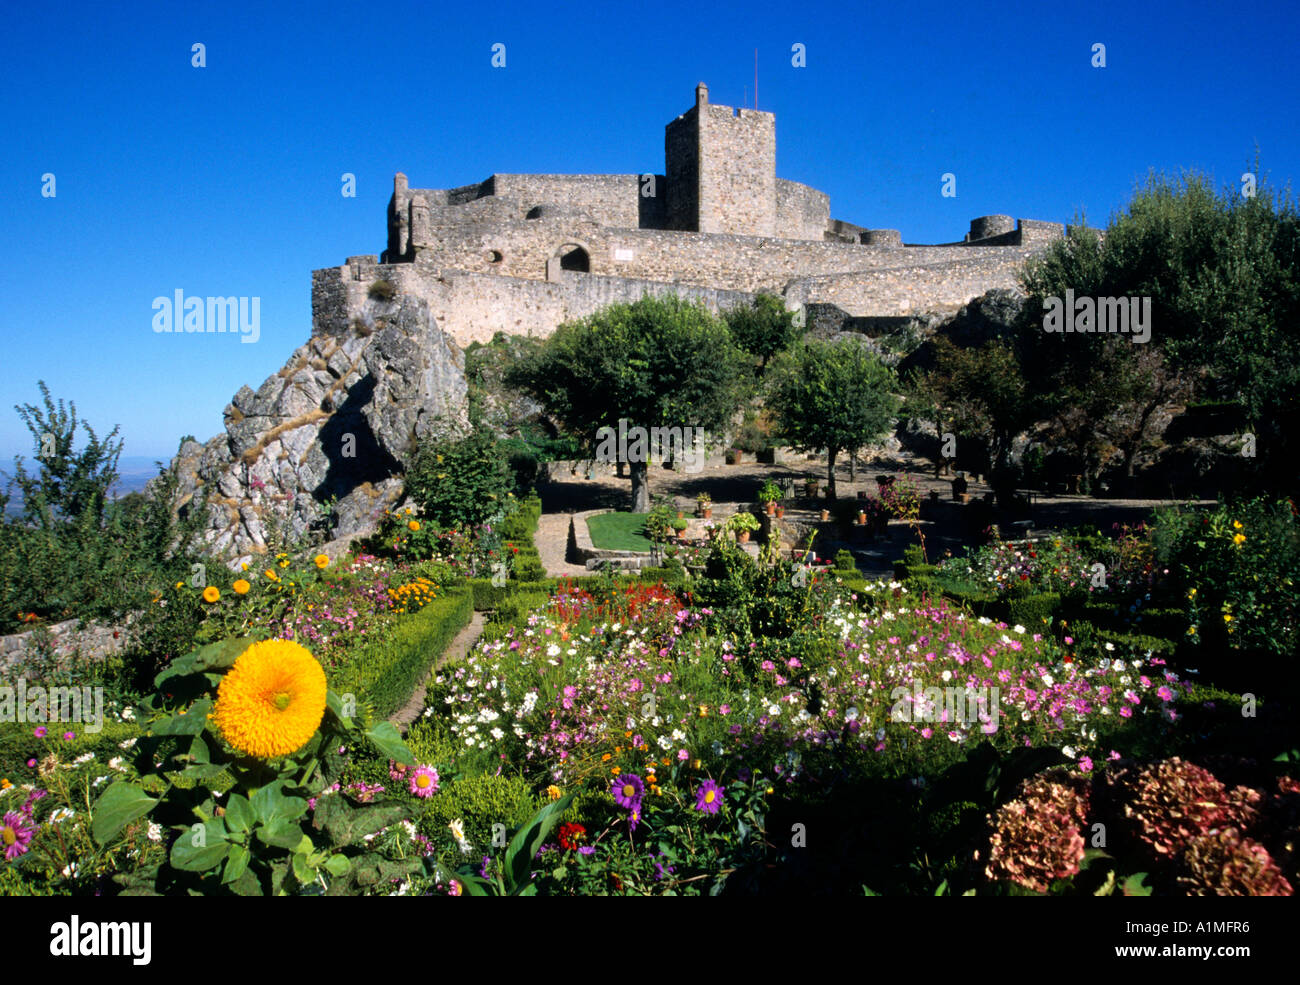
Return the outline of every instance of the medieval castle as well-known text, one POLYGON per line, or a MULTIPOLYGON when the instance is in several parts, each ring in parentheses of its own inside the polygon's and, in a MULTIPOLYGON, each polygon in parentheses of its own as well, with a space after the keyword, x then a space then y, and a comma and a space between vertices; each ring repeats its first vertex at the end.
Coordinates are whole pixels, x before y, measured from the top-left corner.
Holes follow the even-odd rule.
POLYGON ((381 256, 351 256, 344 265, 312 272, 312 337, 256 390, 244 385, 224 411, 224 431, 204 444, 188 442, 177 457, 183 495, 209 491, 208 542, 215 553, 246 560, 267 549, 268 516, 279 515, 297 535, 319 520, 319 503, 333 500, 339 538, 373 530, 383 510, 403 495, 402 462, 443 413, 463 407, 468 391, 462 349, 497 333, 547 336, 559 325, 609 305, 672 292, 701 302, 716 312, 764 292, 782 296, 788 309, 805 311, 809 328, 872 330, 872 324, 952 311, 994 288, 1015 288, 1019 265, 1064 232, 1057 224, 990 215, 974 220, 965 241, 931 246, 906 245, 895 230, 868 229, 831 218, 827 194, 775 175, 775 117, 769 113, 711 105, 701 83, 694 106, 666 126, 664 174, 592 175, 493 175, 479 184, 445 190, 413 189, 399 172, 388 210, 387 248, 381 256))
POLYGON ((399 172, 388 208, 387 249, 380 255, 349 257, 345 265, 313 272, 313 335, 347 333, 373 282, 386 279, 401 293, 425 299, 439 326, 459 345, 488 340, 498 331, 545 336, 564 320, 588 315, 605 305, 668 291, 700 299, 714 311, 762 292, 781 295, 791 310, 805 304, 842 313, 845 318, 876 318, 955 309, 989 289, 1014 287, 1018 265, 1065 232, 1060 224, 997 215, 974 218, 964 241, 930 246, 904 244, 898 230, 866 228, 831 218, 829 197, 815 188, 775 176, 775 114, 711 104, 703 82, 696 87, 695 104, 665 127, 665 173, 613 175, 493 175, 480 183, 451 189, 413 189, 399 172))

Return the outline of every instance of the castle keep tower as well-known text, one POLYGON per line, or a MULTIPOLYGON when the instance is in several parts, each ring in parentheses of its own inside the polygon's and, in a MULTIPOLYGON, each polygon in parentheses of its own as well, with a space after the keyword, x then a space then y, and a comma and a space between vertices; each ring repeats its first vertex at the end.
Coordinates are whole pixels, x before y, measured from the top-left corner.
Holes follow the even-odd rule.
POLYGON ((667 227, 674 230, 770 237, 777 235, 777 181, 775 173, 775 119, 772 113, 709 104, 707 87, 702 81, 696 88, 696 105, 665 127, 665 149, 667 188, 667 227))

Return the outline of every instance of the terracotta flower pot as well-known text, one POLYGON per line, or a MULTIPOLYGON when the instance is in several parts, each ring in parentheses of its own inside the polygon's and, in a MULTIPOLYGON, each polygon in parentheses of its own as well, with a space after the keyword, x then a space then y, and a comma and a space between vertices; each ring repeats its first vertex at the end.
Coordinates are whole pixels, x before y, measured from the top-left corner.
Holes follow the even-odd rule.
POLYGON ((857 522, 861 525, 866 525, 867 519, 865 511, 859 511, 858 516, 857 522))
POLYGON ((827 509, 822 509, 820 512, 820 518, 821 522, 827 522, 830 518, 830 511, 827 509))
POLYGON ((684 511, 682 510, 677 510, 677 518, 680 519, 684 519, 684 511))
POLYGON ((740 530, 737 535, 738 543, 748 543, 750 534, 750 530, 740 530))
POLYGON ((713 511, 711 506, 705 506, 702 513, 704 519, 711 519, 713 511))
POLYGON ((774 501, 770 501, 765 504, 765 509, 768 516, 774 516, 776 512, 776 504, 774 501))
POLYGON ((775 514, 777 518, 783 518, 785 513, 785 507, 777 505, 776 510, 775 514))

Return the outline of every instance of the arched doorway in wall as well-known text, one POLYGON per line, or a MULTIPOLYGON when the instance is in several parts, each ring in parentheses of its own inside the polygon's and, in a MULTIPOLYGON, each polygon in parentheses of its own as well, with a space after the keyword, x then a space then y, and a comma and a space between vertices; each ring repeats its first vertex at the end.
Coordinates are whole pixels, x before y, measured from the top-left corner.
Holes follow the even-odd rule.
POLYGON ((552 281, 560 280, 561 271, 591 272, 591 251, 585 244, 575 241, 568 241, 555 248, 546 265, 546 279, 552 281))
POLYGON ((560 261, 560 268, 563 270, 581 272, 590 272, 590 252, 584 245, 574 242, 568 242, 558 247, 554 254, 560 261))

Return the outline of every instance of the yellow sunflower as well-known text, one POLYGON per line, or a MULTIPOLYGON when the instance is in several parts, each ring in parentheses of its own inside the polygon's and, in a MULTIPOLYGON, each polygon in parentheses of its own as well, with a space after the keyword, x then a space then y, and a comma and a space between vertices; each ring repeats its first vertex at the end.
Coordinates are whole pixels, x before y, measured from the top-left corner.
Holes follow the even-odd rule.
POLYGON ((250 583, 246 580, 241 578, 234 581, 233 586, 233 590, 240 595, 244 595, 248 593, 251 587, 250 583))
POLYGON ((322 553, 317 555, 313 561, 318 569, 322 569, 328 566, 330 560, 328 556, 322 553))
POLYGON ((263 759, 273 759, 291 754, 307 743, 319 727, 326 706, 327 682, 321 665, 306 648, 292 641, 275 639, 252 644, 238 659, 222 681, 212 716, 215 725, 229 744, 241 753, 263 759))
POLYGON ((204 601, 210 604, 216 603, 220 597, 220 592, 218 588, 210 585, 205 588, 202 595, 204 601))

